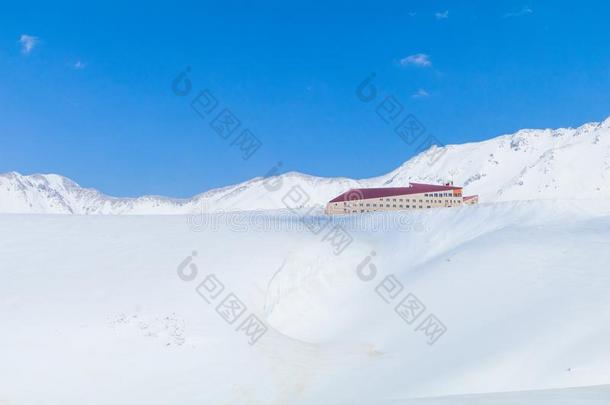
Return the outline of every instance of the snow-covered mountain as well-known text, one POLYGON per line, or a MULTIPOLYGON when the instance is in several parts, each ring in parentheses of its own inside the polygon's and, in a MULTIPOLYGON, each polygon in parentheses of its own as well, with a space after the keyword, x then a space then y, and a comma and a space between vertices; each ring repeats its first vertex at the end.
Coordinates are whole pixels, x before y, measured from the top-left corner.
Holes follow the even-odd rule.
POLYGON ((343 178, 323 178, 292 172, 275 177, 265 178, 259 177, 240 184, 212 190, 187 199, 175 199, 158 196, 145 196, 137 198, 117 198, 108 196, 94 189, 82 188, 70 179, 54 174, 25 176, 15 172, 0 174, 0 212, 10 213, 119 214, 185 214, 203 210, 207 212, 276 209, 283 207, 282 198, 293 186, 300 185, 310 196, 305 206, 323 206, 328 200, 352 187, 391 187, 406 186, 410 181, 417 182, 439 183, 451 180, 456 184, 465 186, 465 194, 480 194, 480 202, 543 199, 610 199, 610 117, 601 123, 589 123, 576 128, 534 130, 527 129, 481 142, 432 148, 412 158, 390 173, 374 178, 358 180, 343 178))

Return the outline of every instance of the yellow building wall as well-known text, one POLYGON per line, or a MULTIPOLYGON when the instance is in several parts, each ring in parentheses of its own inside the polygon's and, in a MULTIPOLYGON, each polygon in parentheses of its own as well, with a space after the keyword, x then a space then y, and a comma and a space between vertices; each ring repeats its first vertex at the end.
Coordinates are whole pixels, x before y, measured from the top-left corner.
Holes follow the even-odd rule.
POLYGON ((376 212, 427 209, 446 207, 454 207, 463 205, 463 198, 461 195, 461 190, 454 190, 452 191, 436 192, 437 196, 432 193, 425 193, 402 195, 358 200, 343 202, 332 202, 327 204, 325 212, 330 215, 347 214, 370 212, 376 212), (450 194, 450 196, 440 196, 437 194, 450 194))

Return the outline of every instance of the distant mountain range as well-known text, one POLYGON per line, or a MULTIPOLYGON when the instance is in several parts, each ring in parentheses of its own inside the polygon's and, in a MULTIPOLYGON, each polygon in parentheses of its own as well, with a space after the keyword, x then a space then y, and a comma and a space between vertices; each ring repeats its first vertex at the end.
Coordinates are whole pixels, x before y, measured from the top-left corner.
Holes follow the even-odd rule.
POLYGON ((545 129, 541 130, 526 129, 480 142, 431 148, 410 159, 392 172, 378 177, 359 180, 344 178, 326 178, 291 172, 268 178, 257 178, 235 185, 211 190, 187 199, 177 199, 159 196, 144 196, 136 198, 120 198, 108 196, 94 189, 83 188, 68 178, 55 174, 22 175, 15 172, 0 174, 0 213, 110 214, 187 214, 203 210, 207 212, 284 209, 282 199, 293 186, 300 186, 307 194, 303 206, 322 207, 329 200, 350 188, 365 187, 392 187, 407 186, 409 182, 440 183, 452 180, 454 184, 464 186, 464 194, 479 194, 481 203, 499 201, 543 199, 610 199, 610 117, 601 123, 589 123, 576 128, 545 129))

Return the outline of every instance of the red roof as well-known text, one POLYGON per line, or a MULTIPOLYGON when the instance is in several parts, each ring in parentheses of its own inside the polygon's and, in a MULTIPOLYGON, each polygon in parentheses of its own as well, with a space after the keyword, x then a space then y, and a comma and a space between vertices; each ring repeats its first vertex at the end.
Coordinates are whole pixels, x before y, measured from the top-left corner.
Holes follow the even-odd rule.
POLYGON ((478 198, 478 195, 474 195, 470 196, 464 196, 463 198, 465 201, 470 200, 476 198, 478 198))
POLYGON ((415 183, 409 183, 409 187, 377 188, 371 188, 351 189, 331 200, 330 202, 337 202, 358 200, 365 199, 385 197, 413 194, 433 192, 453 190, 460 190, 463 188, 461 187, 436 185, 415 183))

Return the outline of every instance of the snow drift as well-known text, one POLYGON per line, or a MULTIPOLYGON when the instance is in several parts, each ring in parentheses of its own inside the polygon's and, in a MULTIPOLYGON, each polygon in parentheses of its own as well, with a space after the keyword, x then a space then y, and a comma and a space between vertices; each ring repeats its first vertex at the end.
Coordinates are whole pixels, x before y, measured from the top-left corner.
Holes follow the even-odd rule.
POLYGON ((404 404, 489 403, 535 404, 554 403, 584 404, 610 400, 609 387, 590 387, 610 383, 610 278, 608 274, 610 235, 610 208, 604 201, 517 201, 421 212, 373 213, 363 216, 382 228, 375 231, 361 227, 356 216, 333 218, 316 233, 302 226, 304 218, 267 213, 236 213, 244 222, 256 215, 276 227, 272 230, 246 228, 240 231, 231 224, 191 231, 186 216, 124 216, 0 215, 0 325, 0 403, 126 403, 261 403, 404 404), (247 307, 242 318, 254 313, 268 329, 252 346, 239 324, 225 321, 218 310, 220 300, 232 293, 247 307), (415 321, 399 316, 396 304, 410 293, 426 308, 415 321), (206 302, 196 289, 211 273, 226 287, 216 301, 206 302), (338 225, 353 239, 339 254, 327 234, 338 225), (431 314, 447 328, 435 341, 419 325, 431 314), (392 277, 400 290, 392 300, 381 285, 392 277), (178 266, 192 273, 180 278, 178 266))

